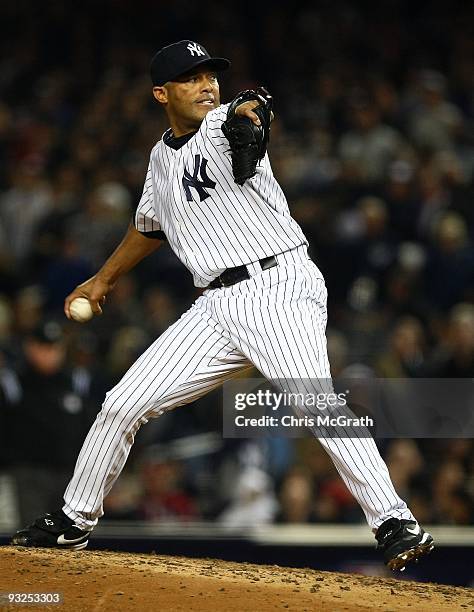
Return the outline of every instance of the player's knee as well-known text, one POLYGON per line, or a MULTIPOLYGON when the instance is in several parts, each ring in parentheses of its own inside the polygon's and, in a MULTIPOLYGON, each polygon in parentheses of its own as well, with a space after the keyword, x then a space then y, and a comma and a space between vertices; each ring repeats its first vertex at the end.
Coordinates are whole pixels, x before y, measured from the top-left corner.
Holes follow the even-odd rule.
POLYGON ((139 391, 130 395, 125 394, 120 388, 114 388, 107 393, 98 417, 109 422, 114 419, 126 422, 139 420, 144 423, 150 418, 155 418, 183 403, 182 396, 175 397, 174 393, 167 389, 160 393, 160 389, 156 390, 152 397, 147 398, 139 391))
POLYGON ((100 412, 98 416, 103 419, 109 421, 119 417, 124 420, 126 416, 133 418, 133 415, 141 413, 143 409, 142 405, 131 397, 118 396, 112 391, 107 393, 100 412))

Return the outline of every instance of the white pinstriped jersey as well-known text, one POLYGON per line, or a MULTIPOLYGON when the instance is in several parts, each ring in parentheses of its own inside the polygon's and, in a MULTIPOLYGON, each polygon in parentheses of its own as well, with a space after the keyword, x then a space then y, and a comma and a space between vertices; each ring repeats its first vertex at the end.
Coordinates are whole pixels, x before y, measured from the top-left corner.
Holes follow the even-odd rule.
POLYGON ((209 112, 196 133, 179 149, 171 148, 162 138, 152 150, 142 197, 138 205, 134 220, 137 230, 144 233, 162 231, 176 255, 192 274, 196 287, 205 287, 226 269, 257 261, 308 243, 300 227, 290 214, 286 197, 274 177, 267 154, 258 167, 256 175, 239 187, 233 180, 229 145, 221 130, 221 126, 226 117, 227 103, 209 112))

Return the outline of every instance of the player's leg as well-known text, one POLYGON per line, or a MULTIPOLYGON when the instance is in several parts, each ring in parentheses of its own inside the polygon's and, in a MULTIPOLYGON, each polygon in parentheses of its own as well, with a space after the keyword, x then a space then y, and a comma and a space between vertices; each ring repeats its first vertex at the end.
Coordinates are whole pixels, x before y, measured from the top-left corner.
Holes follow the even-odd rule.
MULTIPOLYGON (((226 379, 251 366, 248 361, 221 332, 220 326, 211 322, 199 305, 206 298, 199 298, 195 305, 156 340, 128 371, 121 380, 107 395, 102 408, 86 438, 79 455, 73 475, 65 492, 63 512, 81 530, 91 530, 103 513, 103 500, 123 469, 137 431, 142 424, 166 411, 194 400, 220 385, 226 379)), ((53 523, 58 522, 58 529, 62 529, 61 518, 55 515, 46 519, 53 523)))
MULTIPOLYGON (((325 338, 326 317, 326 288, 322 275, 312 262, 305 258, 300 262, 279 265, 253 277, 241 285, 240 292, 233 287, 219 291, 221 296, 214 299, 216 313, 238 347, 268 379, 287 381, 288 389, 299 391, 312 379, 314 387, 305 388, 306 392, 333 392, 325 338)), ((373 439, 369 437, 358 438, 351 434, 345 438, 333 438, 329 435, 321 436, 321 430, 313 432, 329 454, 346 485, 360 504, 371 527, 376 530, 388 517, 415 520, 406 503, 396 494, 386 466, 373 439)), ((299 257, 293 253, 286 257, 299 257)))
MULTIPOLYGON (((237 290, 231 287, 220 291, 210 301, 217 318, 226 328, 235 344, 259 369, 268 379, 278 380, 285 389, 316 393, 332 393, 332 385, 326 347, 325 329, 326 325, 326 290, 323 278, 316 266, 298 249, 278 257, 279 265, 249 279, 237 290), (304 389, 309 380, 313 381, 309 388, 304 389)), ((376 534, 379 549, 383 552, 386 564, 393 569, 403 570, 407 562, 431 551, 434 545, 432 537, 419 526, 406 504, 396 493, 387 468, 371 436, 358 437, 353 430, 346 436, 330 436, 328 430, 314 429, 313 433, 329 454, 345 483, 361 506, 368 522, 376 534)))

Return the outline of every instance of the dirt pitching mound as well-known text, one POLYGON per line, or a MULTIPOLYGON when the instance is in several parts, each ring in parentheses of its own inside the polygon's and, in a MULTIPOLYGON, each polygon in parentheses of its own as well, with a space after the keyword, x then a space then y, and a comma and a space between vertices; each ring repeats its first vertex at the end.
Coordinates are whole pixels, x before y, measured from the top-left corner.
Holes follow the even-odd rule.
MULTIPOLYGON (((44 592, 62 593, 63 605, 40 605, 40 609, 72 612, 121 611, 146 611, 253 612, 265 612, 271 610, 290 610, 295 612, 373 610, 393 611, 402 610, 419 611, 474 610, 474 594, 472 590, 442 585, 424 584, 380 578, 281 567, 228 562, 217 560, 97 551, 63 551, 1 547, 0 552, 0 592, 44 592)), ((0 608, 13 611, 39 609, 35 606, 12 605, 3 602, 0 608)))

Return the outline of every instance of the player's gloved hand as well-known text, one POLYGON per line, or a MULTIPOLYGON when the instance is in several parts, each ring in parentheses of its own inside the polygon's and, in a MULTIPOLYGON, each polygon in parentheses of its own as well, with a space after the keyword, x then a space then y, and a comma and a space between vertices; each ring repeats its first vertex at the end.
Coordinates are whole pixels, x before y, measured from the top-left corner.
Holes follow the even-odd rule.
POLYGON ((89 300, 93 312, 96 316, 102 314, 102 307, 105 302, 107 293, 113 288, 113 284, 108 282, 96 274, 85 282, 79 285, 65 298, 64 311, 68 319, 72 319, 70 312, 70 305, 75 298, 83 297, 89 300))
POLYGON ((255 175, 258 162, 264 157, 269 139, 270 124, 273 117, 272 108, 272 97, 262 86, 255 90, 246 90, 238 94, 229 106, 226 119, 222 126, 222 130, 230 145, 234 181, 239 185, 243 185, 245 181, 255 175))

